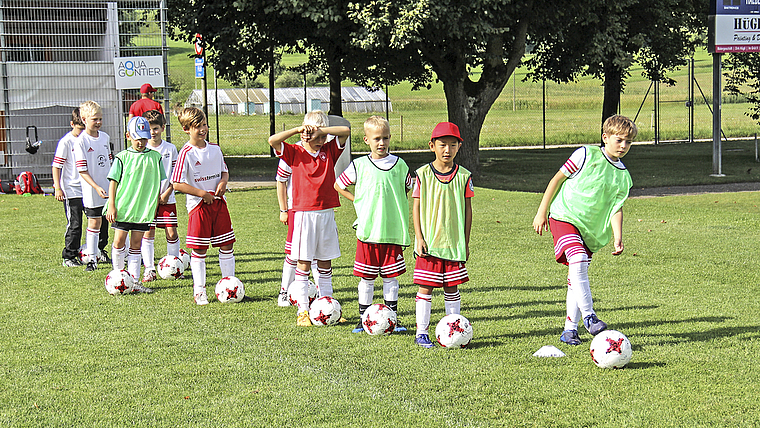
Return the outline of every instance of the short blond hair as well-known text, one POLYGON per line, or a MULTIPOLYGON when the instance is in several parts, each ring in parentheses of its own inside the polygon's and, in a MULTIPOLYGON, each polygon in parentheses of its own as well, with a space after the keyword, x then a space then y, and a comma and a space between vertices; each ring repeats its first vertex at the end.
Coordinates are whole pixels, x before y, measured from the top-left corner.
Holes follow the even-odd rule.
POLYGON ((380 116, 375 115, 366 119, 364 123, 364 131, 366 135, 368 129, 373 128, 383 129, 390 131, 389 122, 384 118, 380 116))
POLYGON ((603 133, 609 135, 615 135, 626 136, 629 140, 633 140, 637 135, 638 131, 634 122, 628 117, 620 115, 613 115, 605 120, 603 126, 603 133))
POLYGON ((180 124, 184 130, 188 130, 192 127, 200 127, 201 123, 206 119, 204 112, 200 109, 195 107, 187 107, 182 110, 178 116, 178 120, 180 124))
POLYGON ((84 102, 80 104, 79 108, 79 112, 80 118, 88 118, 92 117, 97 114, 102 114, 102 108, 97 102, 89 100, 84 102))
POLYGON ((324 127, 328 126, 328 117, 323 111, 319 110, 314 110, 305 114, 302 125, 310 125, 320 127, 324 127))

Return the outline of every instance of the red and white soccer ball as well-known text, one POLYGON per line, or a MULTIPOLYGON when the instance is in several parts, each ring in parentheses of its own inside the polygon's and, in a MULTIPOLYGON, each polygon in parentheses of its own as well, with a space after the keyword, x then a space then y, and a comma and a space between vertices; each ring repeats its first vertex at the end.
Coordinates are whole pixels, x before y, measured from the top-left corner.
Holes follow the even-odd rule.
MULTIPOLYGON (((316 285, 310 279, 308 282, 308 293, 309 305, 311 305, 318 295, 318 289, 316 285)), ((287 296, 288 300, 292 306, 298 306, 294 296, 290 292, 294 290, 293 287, 289 287, 287 296)))
MULTIPOLYGON (((89 255, 85 254, 86 246, 87 245, 83 245, 78 248, 79 257, 80 261, 84 264, 86 264, 90 262, 92 258, 89 255)), ((95 260, 96 262, 100 262, 104 261, 103 252, 100 250, 98 250, 95 260)))
POLYGON ((185 271, 189 269, 190 265, 191 257, 190 253, 183 249, 179 249, 179 257, 183 264, 184 268, 185 271))
POLYGON ((590 353, 593 361, 599 368, 622 368, 631 361, 632 354, 632 349, 631 344, 627 337, 621 332, 614 330, 605 330, 595 336, 590 345, 590 353))
POLYGON ((159 260, 157 272, 159 276, 164 279, 177 279, 183 274, 184 270, 184 266, 181 260, 175 256, 171 255, 166 255, 159 260))
POLYGON ((315 300, 311 305, 309 312, 309 316, 314 326, 326 326, 338 323, 342 315, 342 309, 340 303, 335 298, 328 296, 324 296, 315 300))
POLYGON ((223 277, 216 285, 215 290, 215 294, 218 300, 223 303, 236 303, 242 301, 245 296, 244 285, 239 279, 233 276, 229 276, 227 277, 223 277))
POLYGON ((463 316, 459 314, 450 314, 443 317, 436 326, 435 333, 438 343, 445 348, 459 348, 466 347, 470 342, 473 336, 473 329, 471 323, 463 316))
POLYGON ((392 333, 397 323, 397 316, 395 312, 387 306, 383 304, 373 304, 367 308, 361 318, 363 328, 365 332, 371 335, 386 335, 392 333))
POLYGON ((105 287, 109 294, 114 295, 120 295, 132 293, 135 282, 134 278, 125 270, 113 270, 108 273, 105 279, 105 287))

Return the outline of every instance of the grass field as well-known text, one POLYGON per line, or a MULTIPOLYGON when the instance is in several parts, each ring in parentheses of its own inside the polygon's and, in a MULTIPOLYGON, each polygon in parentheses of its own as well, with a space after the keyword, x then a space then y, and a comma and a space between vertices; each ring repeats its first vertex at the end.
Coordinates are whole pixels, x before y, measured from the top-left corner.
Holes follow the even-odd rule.
MULTIPOLYGON (((59 265, 64 225, 61 205, 51 197, 0 195, 0 272, 0 311, 7 336, 0 350, 2 365, 0 388, 0 425, 9 427, 236 426, 350 427, 441 426, 592 426, 609 427, 756 426, 760 413, 756 405, 760 365, 755 356, 760 339, 757 243, 760 239, 760 212, 756 193, 629 199, 625 209, 625 253, 612 258, 607 247, 594 256, 590 274, 596 309, 602 319, 628 336, 634 346, 633 360, 625 370, 607 371, 595 368, 588 354, 589 335, 582 332, 583 345, 571 348, 558 342, 564 315, 566 269, 554 262, 550 236, 537 237, 530 225, 541 195, 477 188, 473 206, 472 254, 467 266, 472 281, 462 286, 462 313, 473 322, 475 334, 470 350, 425 350, 414 346, 412 333, 379 337, 349 333, 356 321, 356 279, 351 275, 354 247, 352 206, 345 204, 336 211, 343 256, 334 262, 335 296, 343 305, 348 324, 325 328, 296 328, 294 309, 276 307, 285 230, 277 219, 274 189, 241 190, 227 195, 236 233, 237 275, 245 282, 248 296, 241 304, 196 306, 191 301, 191 280, 158 281, 153 295, 109 296, 103 288, 104 267, 92 274, 59 265), (559 346, 568 356, 548 360, 530 356, 546 344, 559 346), (28 219, 21 240, 17 219, 28 219)), ((408 272, 402 276, 398 316, 408 326, 414 326, 414 288, 411 284, 412 256, 406 250, 408 272)), ((216 251, 209 252, 209 284, 219 279, 216 251)), ((433 323, 442 317, 443 297, 434 293, 433 323)))

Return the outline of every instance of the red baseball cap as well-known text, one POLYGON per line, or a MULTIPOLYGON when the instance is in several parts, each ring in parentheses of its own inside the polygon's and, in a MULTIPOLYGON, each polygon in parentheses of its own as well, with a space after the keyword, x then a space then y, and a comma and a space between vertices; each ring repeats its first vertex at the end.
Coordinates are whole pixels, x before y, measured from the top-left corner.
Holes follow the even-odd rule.
POLYGON ((456 138, 461 142, 463 141, 460 135, 459 129, 457 125, 453 123, 449 122, 442 122, 437 124, 432 132, 431 141, 441 137, 448 136, 452 136, 456 138))
POLYGON ((143 84, 140 89, 140 93, 147 93, 156 92, 156 88, 155 90, 150 84, 146 83, 147 84, 143 84))

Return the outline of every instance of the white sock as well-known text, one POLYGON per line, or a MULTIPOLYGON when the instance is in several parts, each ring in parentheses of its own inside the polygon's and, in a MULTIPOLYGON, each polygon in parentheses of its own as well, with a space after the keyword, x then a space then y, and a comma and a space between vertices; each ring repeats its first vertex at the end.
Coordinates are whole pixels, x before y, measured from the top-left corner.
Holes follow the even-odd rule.
POLYGON ((222 277, 229 277, 235 275, 235 259, 233 249, 228 250, 228 251, 220 249, 218 258, 222 277))
POLYGON ((422 334, 428 334, 428 330, 431 316, 432 300, 432 295, 426 295, 418 292, 415 301, 416 311, 417 335, 422 334))
POLYGON ((371 305, 373 300, 374 288, 374 280, 372 279, 361 278, 358 285, 358 301, 359 305, 371 305))
POLYGON ((295 279, 295 270, 297 265, 296 261, 292 260, 287 254, 283 263, 281 286, 280 293, 287 293, 290 285, 295 279))
POLYGON ((146 270, 155 270, 155 251, 154 238, 147 238, 143 237, 141 245, 141 253, 144 265, 146 270))
POLYGON ((295 298, 298 308, 297 312, 309 311, 308 287, 308 280, 309 272, 303 271, 297 268, 295 270, 295 280, 290 286, 290 294, 295 298))
POLYGON ((382 278, 383 284, 383 295, 385 301, 398 301, 399 284, 398 280, 395 276, 394 278, 382 278))
POLYGON ((125 262, 127 254, 127 250, 126 245, 121 248, 116 248, 112 246, 112 265, 113 269, 118 270, 123 270, 125 266, 125 262))
POLYGON ((206 289, 206 254, 201 255, 195 251, 192 251, 191 256, 191 266, 193 281, 194 294, 206 289))
POLYGON ((178 238, 173 241, 171 241, 167 239, 167 253, 168 255, 172 255, 179 258, 180 254, 179 252, 180 248, 180 242, 179 238, 178 238))
POLYGON ((332 296, 333 292, 332 283, 332 268, 325 269, 317 267, 316 271, 317 270, 319 274, 317 281, 319 292, 319 297, 326 296, 332 296))
POLYGON ((136 281, 140 281, 140 265, 141 249, 134 249, 130 247, 129 252, 127 259, 127 270, 133 277, 136 281))
POLYGON ((312 274, 314 284, 319 288, 319 272, 317 268, 317 260, 313 260, 311 265, 312 267, 311 272, 311 276, 312 274))
POLYGON ((459 314, 460 312, 461 299, 460 294, 457 289, 457 291, 450 293, 444 292, 445 306, 445 315, 455 314, 459 314))
MULTIPOLYGON (((569 270, 568 275, 569 286, 568 290, 571 292, 575 299, 576 304, 581 313, 582 318, 594 313, 592 295, 591 295, 588 271, 590 260, 585 252, 579 252, 571 255, 567 258, 569 270)), ((571 312, 568 307, 568 314, 571 312)))
POLYGON ((575 298, 574 294, 570 288, 570 281, 568 278, 568 285, 566 301, 566 317, 565 321, 564 330, 577 330, 578 326, 581 316, 581 312, 578 308, 575 298))
POLYGON ((91 257, 89 259, 97 264, 97 256, 99 251, 98 249, 98 245, 100 230, 93 229, 87 228, 86 233, 86 241, 85 254, 91 257))

